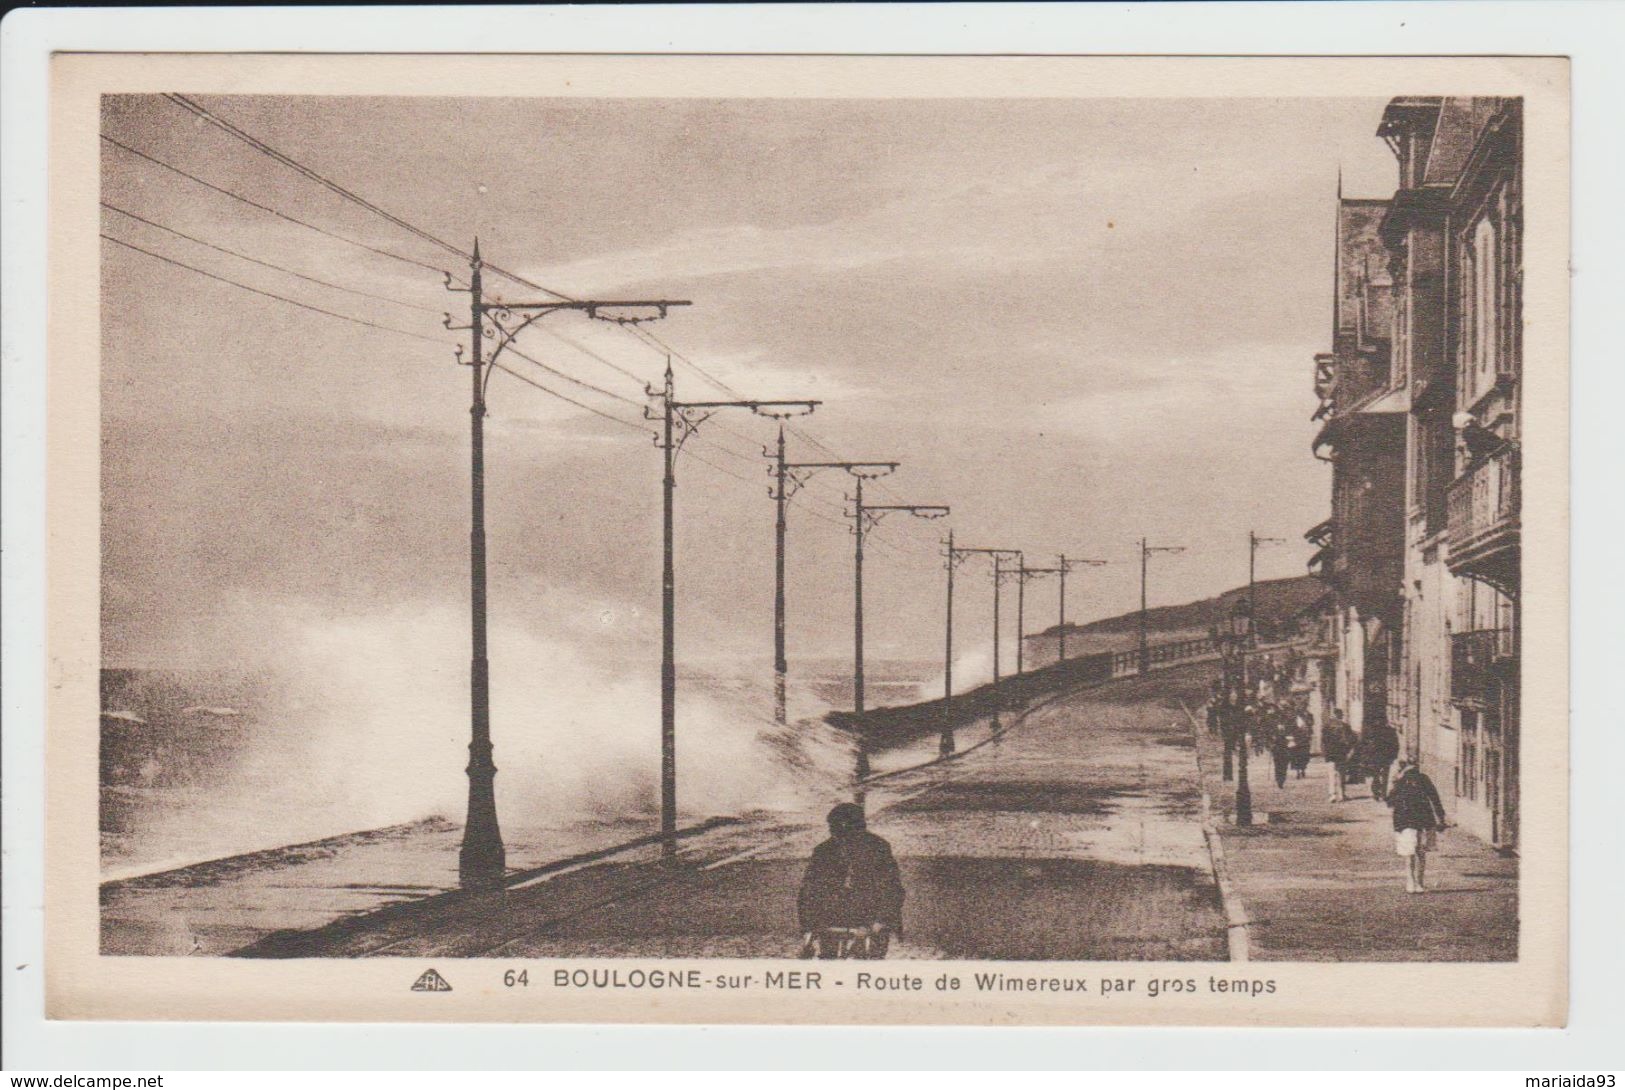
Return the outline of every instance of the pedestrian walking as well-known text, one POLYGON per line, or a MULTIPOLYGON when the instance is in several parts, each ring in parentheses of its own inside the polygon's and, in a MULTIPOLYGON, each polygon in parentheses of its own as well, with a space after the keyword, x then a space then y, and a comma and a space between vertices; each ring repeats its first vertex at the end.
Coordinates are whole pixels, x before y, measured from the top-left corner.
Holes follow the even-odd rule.
POLYGON ((1268 718, 1270 732, 1272 736, 1271 745, 1275 782, 1279 789, 1283 789, 1291 763, 1294 749, 1292 732, 1289 726, 1282 722, 1278 715, 1271 714, 1268 718))
POLYGON ((1372 799, 1383 800, 1387 793, 1390 768, 1399 755, 1399 739, 1396 731, 1384 721, 1368 725, 1361 739, 1361 764, 1370 778, 1372 799))
POLYGON ((1445 812, 1435 785, 1415 764, 1401 759, 1387 802, 1393 809, 1393 824, 1396 840, 1396 853, 1407 860, 1406 891, 1411 894, 1425 893, 1426 854, 1436 846, 1438 831, 1447 825, 1445 812))
POLYGON ((1289 709, 1284 713, 1290 724, 1290 763, 1296 779, 1305 779, 1311 755, 1312 729, 1307 711, 1301 708, 1289 709))
POLYGON ((1345 780, 1345 765, 1353 751, 1355 740, 1339 710, 1335 712, 1323 730, 1322 751, 1327 766, 1328 788, 1328 801, 1334 803, 1346 801, 1345 780))
POLYGON ((1220 727, 1222 740, 1227 752, 1234 753, 1236 760, 1243 761, 1247 760, 1246 739, 1245 697, 1240 687, 1232 687, 1227 690, 1220 708, 1220 727))
POLYGON ((1320 734, 1314 714, 1309 710, 1307 697, 1301 699, 1299 706, 1299 725, 1304 734, 1309 751, 1313 753, 1320 734))
POLYGON ((836 805, 826 817, 831 836, 815 848, 799 892, 798 909, 804 955, 833 960, 851 950, 850 956, 874 960, 885 958, 891 936, 901 936, 904 892, 897 863, 887 841, 867 830, 863 809, 852 802, 836 805))

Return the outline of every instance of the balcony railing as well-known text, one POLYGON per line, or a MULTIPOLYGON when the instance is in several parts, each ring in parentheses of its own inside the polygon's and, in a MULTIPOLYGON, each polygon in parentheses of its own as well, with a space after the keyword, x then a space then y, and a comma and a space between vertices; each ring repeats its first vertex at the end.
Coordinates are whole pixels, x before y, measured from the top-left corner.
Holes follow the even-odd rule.
POLYGON ((1451 686, 1452 699, 1462 703, 1491 704, 1495 686, 1514 654, 1513 635, 1511 629, 1483 629, 1452 635, 1451 686))
POLYGON ((1448 527, 1450 543, 1450 568, 1454 571, 1471 570, 1497 555, 1505 553, 1518 544, 1520 499, 1518 447, 1509 445, 1479 461, 1451 485, 1448 497, 1448 527))

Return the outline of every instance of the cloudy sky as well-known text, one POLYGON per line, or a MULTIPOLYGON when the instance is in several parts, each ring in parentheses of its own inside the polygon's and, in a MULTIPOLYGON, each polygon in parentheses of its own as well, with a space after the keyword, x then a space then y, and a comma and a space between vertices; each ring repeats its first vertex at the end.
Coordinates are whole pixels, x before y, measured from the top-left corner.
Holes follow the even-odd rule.
MULTIPOLYGON (((1137 538, 1189 549, 1154 561, 1152 604, 1189 600, 1245 581, 1248 529, 1291 542, 1259 556, 1261 577, 1301 574, 1308 552, 1300 534, 1326 514, 1328 476, 1310 456, 1311 357, 1329 342, 1332 218, 1339 169, 1352 196, 1392 192, 1392 160, 1374 133, 1382 100, 616 101, 203 97, 208 109, 404 219, 521 275, 573 296, 658 296, 695 301, 650 331, 745 396, 823 400, 799 430, 846 458, 901 461, 876 501, 949 504, 960 543, 1025 549, 1036 563, 1061 552, 1115 561, 1073 580, 1073 616, 1114 615, 1138 604, 1137 538)), ((439 312, 467 306, 427 268, 368 252, 231 200, 104 141, 105 233, 256 288, 424 338, 356 325, 250 293, 105 242, 103 272, 104 629, 107 664, 190 664, 265 641, 264 616, 453 615, 466 596, 468 383, 439 312), (169 234, 153 223, 365 294, 339 292, 169 234)), ((490 387, 488 507, 493 623, 608 641, 634 670, 653 669, 659 594, 660 457, 640 427, 641 381, 658 381, 663 353, 621 328, 560 313, 520 339, 526 354, 615 396, 571 385, 514 357, 511 366, 617 420, 586 412, 498 372, 490 387)), ((677 496, 681 645, 693 661, 771 652, 772 510, 760 451, 772 424, 737 412, 716 417, 684 453, 677 496)), ((466 273, 455 257, 336 196, 160 97, 108 99, 103 134, 308 223, 431 266, 466 273)), ((842 480, 815 479, 791 515, 791 657, 845 654, 850 640, 850 540, 840 523, 842 480)), ((890 519, 877 536, 866 583, 873 655, 931 658, 940 646, 942 576, 935 542, 948 524, 890 519)), ((987 580, 974 568, 961 598, 967 641, 985 620, 987 580)), ((694 400, 727 396, 679 359, 679 396, 694 400)), ((1033 587, 1029 628, 1053 621, 1053 589, 1033 587)), ((537 294, 492 274, 492 294, 513 301, 537 294)), ((828 452, 792 434, 792 458, 829 461, 828 452)), ((466 658, 466 633, 447 631, 448 661, 466 658)))

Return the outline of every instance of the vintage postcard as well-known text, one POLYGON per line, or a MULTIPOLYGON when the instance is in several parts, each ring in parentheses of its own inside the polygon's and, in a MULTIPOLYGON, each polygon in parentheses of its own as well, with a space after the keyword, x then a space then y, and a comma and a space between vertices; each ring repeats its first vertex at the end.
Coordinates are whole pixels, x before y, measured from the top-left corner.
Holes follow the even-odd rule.
POLYGON ((1567 1013, 1568 62, 1552 58, 57 55, 52 62, 47 1004, 60 1019, 1433 1026, 1562 1025, 1567 1013))

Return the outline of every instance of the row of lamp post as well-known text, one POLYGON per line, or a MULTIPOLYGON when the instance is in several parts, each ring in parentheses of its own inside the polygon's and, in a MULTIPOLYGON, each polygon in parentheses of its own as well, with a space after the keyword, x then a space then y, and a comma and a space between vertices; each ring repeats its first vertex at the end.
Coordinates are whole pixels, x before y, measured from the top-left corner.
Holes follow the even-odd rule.
MULTIPOLYGON (((468 811, 459 858, 459 882, 466 888, 500 888, 505 872, 505 853, 495 809, 487 636, 486 546, 484 520, 484 423, 488 382, 502 354, 531 323, 560 310, 579 310, 596 319, 625 322, 664 319, 670 308, 689 305, 687 300, 548 300, 537 302, 489 302, 483 295, 480 251, 477 239, 470 260, 470 286, 457 288, 447 274, 447 289, 470 294, 471 324, 446 327, 471 331, 471 588, 471 726, 468 811), (618 317, 629 311, 642 317, 618 317)), ((664 452, 663 494, 661 843, 663 859, 674 860, 676 850, 674 489, 676 458, 684 442, 715 412, 733 407, 780 419, 813 412, 818 400, 678 401, 669 358, 663 388, 647 390, 660 405, 661 432, 654 441, 664 452)), ((951 513, 947 505, 867 504, 863 482, 894 472, 896 462, 789 463, 785 458, 782 424, 775 459, 777 480, 775 636, 776 710, 780 722, 785 721, 784 570, 785 507, 793 490, 819 469, 841 469, 855 480, 849 515, 854 539, 854 714, 860 725, 865 712, 863 573, 865 537, 891 512, 935 520, 951 513)), ((1022 648, 1026 580, 1055 573, 1060 579, 1060 659, 1065 660, 1065 576, 1073 565, 1105 563, 1061 557, 1055 568, 1028 568, 1021 550, 957 547, 950 532, 947 542, 947 606, 942 753, 952 752, 953 575, 958 563, 975 553, 992 557, 994 590, 993 643, 994 684, 1000 680, 1000 587, 1008 577, 1018 580, 1017 676, 1025 672, 1022 648)), ((1253 558, 1259 545, 1278 541, 1249 534, 1249 592, 1247 608, 1234 614, 1223 642, 1228 700, 1245 683, 1244 648, 1251 638, 1253 558)), ((1237 823, 1252 822, 1244 732, 1227 726, 1226 761, 1234 734, 1242 750, 1237 779, 1237 823)), ((1183 551, 1180 547, 1152 546, 1141 540, 1140 669, 1148 668, 1146 569, 1151 553, 1183 551)), ((868 744, 860 728, 857 773, 860 780, 869 774, 868 744)))

